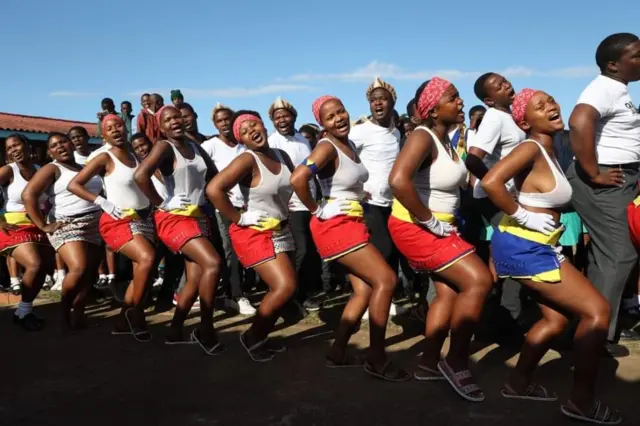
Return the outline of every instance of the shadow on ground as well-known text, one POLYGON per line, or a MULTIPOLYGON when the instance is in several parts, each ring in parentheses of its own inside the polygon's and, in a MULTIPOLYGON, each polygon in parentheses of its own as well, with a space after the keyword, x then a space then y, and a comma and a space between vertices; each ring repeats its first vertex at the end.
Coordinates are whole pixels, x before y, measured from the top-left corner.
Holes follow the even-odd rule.
MULTIPOLYGON (((461 400, 445 383, 408 382, 397 384, 373 379, 360 369, 331 370, 324 366, 324 354, 345 301, 337 300, 320 313, 295 324, 278 323, 276 335, 283 339, 289 350, 266 365, 252 362, 239 344, 238 335, 249 325, 250 319, 221 311, 216 312, 216 326, 228 351, 219 357, 208 357, 196 346, 164 346, 163 341, 172 312, 149 314, 154 340, 147 344, 137 343, 129 336, 110 336, 112 316, 117 312, 109 299, 100 299, 90 306, 92 327, 72 335, 61 335, 58 304, 48 303, 38 307, 38 313, 49 321, 46 330, 38 333, 27 333, 11 325, 11 309, 0 309, 0 327, 3 339, 0 354, 4 367, 0 381, 0 425, 92 425, 185 425, 413 425, 431 423, 457 425, 556 425, 573 424, 561 416, 558 403, 517 402, 505 400, 500 396, 500 388, 517 356, 517 350, 474 342, 474 371, 487 396, 485 403, 473 404, 461 400)), ((640 347, 630 347, 630 356, 619 360, 603 359, 599 392, 605 400, 617 406, 630 424, 638 424, 635 410, 640 389, 640 347)), ((416 367, 421 346, 422 322, 399 316, 389 326, 387 342, 393 357, 411 371, 416 367)), ((565 400, 571 383, 570 355, 552 352, 545 359, 535 379, 556 392, 565 400)), ((352 340, 353 351, 360 350, 368 344, 368 328, 366 322, 352 340)), ((197 323, 197 316, 191 316, 190 326, 197 323)))

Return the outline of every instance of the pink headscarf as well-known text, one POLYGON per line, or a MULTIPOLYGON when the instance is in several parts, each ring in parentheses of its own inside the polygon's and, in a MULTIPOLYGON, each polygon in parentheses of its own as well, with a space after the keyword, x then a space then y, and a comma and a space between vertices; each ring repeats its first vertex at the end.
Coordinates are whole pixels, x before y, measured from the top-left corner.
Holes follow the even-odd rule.
POLYGON ((177 109, 175 106, 171 105, 164 105, 155 113, 155 117, 157 121, 159 126, 161 126, 161 116, 163 111, 168 108, 172 108, 177 109))
POLYGON ((242 114, 234 120, 233 129, 233 134, 237 142, 240 143, 240 128, 242 124, 246 121, 257 121, 263 123, 261 119, 257 116, 253 114, 242 114))
POLYGON ((340 99, 334 96, 329 95, 325 95, 318 98, 313 102, 312 107, 312 111, 315 118, 318 123, 318 124, 322 125, 320 117, 320 110, 321 108, 324 104, 325 103, 330 100, 336 100, 340 101, 340 99))
POLYGON ((511 108, 512 116, 516 124, 520 125, 524 121, 526 108, 533 95, 539 91, 536 90, 525 88, 515 95, 511 108))
POLYGON ((119 115, 113 114, 109 114, 103 118, 101 122, 101 129, 103 134, 105 133, 106 129, 105 129, 107 121, 113 120, 118 122, 122 124, 124 124, 123 120, 122 119, 119 115))
POLYGON ((422 91, 417 102, 417 111, 421 119, 427 118, 429 111, 434 108, 444 93, 451 84, 449 81, 436 76, 432 78, 422 91))

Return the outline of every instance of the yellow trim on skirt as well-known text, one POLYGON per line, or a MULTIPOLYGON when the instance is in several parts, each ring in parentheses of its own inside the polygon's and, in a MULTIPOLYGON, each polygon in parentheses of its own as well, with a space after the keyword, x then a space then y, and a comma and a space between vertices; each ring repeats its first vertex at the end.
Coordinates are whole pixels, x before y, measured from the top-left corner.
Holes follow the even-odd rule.
POLYGON ((13 225, 33 225, 33 223, 28 216, 26 212, 7 212, 3 215, 6 223, 13 225))
MULTIPOLYGON (((407 208, 402 205, 397 199, 394 199, 392 206, 392 210, 391 215, 400 220, 410 223, 419 223, 419 221, 409 212, 407 208)), ((434 216, 439 220, 443 222, 450 223, 455 223, 455 218, 454 214, 448 213, 432 212, 433 216, 434 216)))
MULTIPOLYGON (((548 235, 528 229, 519 224, 511 217, 505 214, 499 224, 499 230, 536 243, 556 247, 561 236, 564 231, 564 226, 561 226, 548 235)), ((529 279, 535 282, 561 282, 560 268, 544 272, 531 276, 510 276, 514 279, 529 279)))

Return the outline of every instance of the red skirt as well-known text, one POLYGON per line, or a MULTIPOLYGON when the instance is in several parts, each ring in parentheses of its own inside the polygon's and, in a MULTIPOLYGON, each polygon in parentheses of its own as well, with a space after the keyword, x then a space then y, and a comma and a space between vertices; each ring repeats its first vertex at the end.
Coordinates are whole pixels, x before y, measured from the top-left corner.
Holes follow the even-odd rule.
POLYGON ((16 225, 20 229, 9 231, 6 233, 0 231, 0 253, 26 243, 30 243, 49 244, 45 233, 41 231, 38 227, 32 224, 33 225, 16 225))
POLYGON ((354 216, 341 215, 327 220, 321 220, 313 216, 310 222, 310 228, 313 240, 320 255, 324 261, 329 261, 334 260, 356 250, 365 246, 369 241, 369 232, 362 218, 354 216))
POLYGON ((627 211, 628 221, 630 234, 630 238, 637 251, 640 252, 640 206, 636 206, 635 202, 631 202, 628 206, 627 211))
POLYGON ((132 240, 135 234, 143 235, 149 242, 154 242, 154 228, 152 219, 150 217, 146 219, 134 219, 130 218, 116 219, 106 213, 102 213, 99 222, 99 230, 102 237, 105 242, 110 249, 115 252, 120 251, 125 244, 132 240))
POLYGON ((154 214, 156 230, 158 237, 166 247, 170 249, 173 253, 178 253, 186 243, 195 238, 202 237, 208 238, 210 234, 209 222, 207 216, 192 217, 172 214, 158 209, 154 214))
POLYGON ((439 237, 420 226, 416 224, 404 221, 391 216, 388 222, 388 227, 392 239, 396 247, 407 259, 411 267, 416 271, 439 272, 449 267, 465 256, 475 251, 474 247, 455 233, 447 237, 439 237))

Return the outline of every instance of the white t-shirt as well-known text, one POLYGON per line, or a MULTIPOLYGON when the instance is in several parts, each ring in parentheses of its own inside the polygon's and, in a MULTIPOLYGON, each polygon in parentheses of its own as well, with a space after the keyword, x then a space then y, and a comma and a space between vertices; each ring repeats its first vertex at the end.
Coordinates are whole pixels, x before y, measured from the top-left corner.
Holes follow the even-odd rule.
POLYGON ((597 123, 595 140, 598 163, 607 165, 631 163, 640 161, 640 113, 633 103, 628 91, 627 85, 606 76, 599 75, 587 86, 578 99, 577 104, 586 104, 591 106, 599 112, 600 118, 597 123))
MULTIPOLYGON (((468 149, 473 147, 478 148, 487 153, 483 161, 487 168, 490 169, 499 161, 506 156, 521 142, 526 138, 526 134, 517 125, 510 114, 490 107, 486 112, 477 132, 467 143, 468 149)), ((487 195, 477 180, 473 192, 474 199, 487 198, 487 195)), ((513 186, 512 180, 507 183, 507 187, 511 190, 513 186)))
POLYGON ((86 162, 89 156, 85 156, 76 151, 74 151, 74 158, 76 163, 83 166, 86 162))
MULTIPOLYGON (((311 147, 307 139, 301 134, 297 132, 292 136, 284 136, 276 131, 268 137, 269 147, 279 149, 287 153, 295 167, 303 162, 311 153, 311 147)), ((289 201, 289 211, 308 211, 295 192, 294 192, 289 201)), ((315 182, 312 178, 309 182, 309 184, 312 195, 315 195, 316 189, 315 182)))
POLYGON ((394 163, 399 153, 400 146, 400 133, 395 126, 388 128, 382 127, 370 121, 354 126, 349 135, 363 164, 369 172, 369 178, 364 184, 364 190, 370 194, 371 198, 368 203, 376 206, 387 207, 392 206, 393 196, 389 183, 389 176, 394 163))
MULTIPOLYGON (((225 168, 238 156, 246 150, 245 146, 238 143, 235 147, 231 147, 217 137, 214 137, 206 141, 201 144, 201 148, 207 153, 219 171, 223 170, 225 168)), ((244 200, 238 184, 229 191, 228 195, 232 205, 237 208, 244 208, 244 200)))

